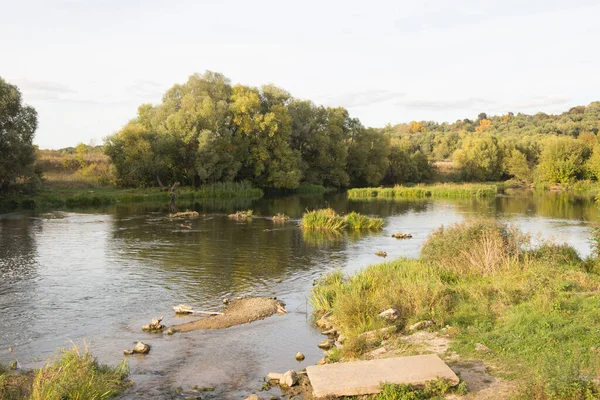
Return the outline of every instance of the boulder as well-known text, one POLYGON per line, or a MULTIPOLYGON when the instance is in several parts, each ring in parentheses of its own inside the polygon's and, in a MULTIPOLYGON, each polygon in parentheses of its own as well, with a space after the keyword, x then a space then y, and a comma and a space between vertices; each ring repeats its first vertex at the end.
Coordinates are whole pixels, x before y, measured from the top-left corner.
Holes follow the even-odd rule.
POLYGON ((334 328, 333 328, 320 332, 324 335, 330 335, 334 336, 337 335, 337 330, 334 328))
POLYGON ((383 318, 389 321, 394 321, 398 319, 400 315, 398 310, 394 308, 389 308, 379 314, 379 317, 383 318))
POLYGON ((373 358, 376 358, 382 355, 387 353, 387 349, 385 347, 381 347, 379 348, 374 350, 366 354, 369 356, 373 358))
POLYGON ((142 330, 144 331, 148 331, 153 332, 161 331, 166 327, 160 323, 163 319, 162 315, 160 318, 153 318, 150 324, 142 326, 142 330))
POLYGON ((266 381, 279 381, 283 378, 284 374, 278 373, 268 373, 266 377, 266 381))
POLYGON ((283 374, 283 376, 280 381, 280 385, 283 386, 291 387, 295 385, 298 381, 298 375, 295 371, 291 370, 290 370, 283 374))
POLYGON ((304 354, 302 352, 298 352, 295 357, 297 361, 303 361, 305 358, 304 354))
POLYGON ((334 342, 332 340, 326 339, 318 344, 318 346, 320 349, 327 350, 334 346, 334 342))
POLYGON ((323 317, 316 321, 316 326, 321 329, 326 330, 332 329, 332 326, 330 322, 327 318, 323 317))
POLYGON ((488 347, 480 343, 476 343, 475 346, 475 350, 477 351, 486 352, 490 350, 488 347))
POLYGON ((142 342, 137 342, 132 351, 134 352, 132 353, 145 354, 149 353, 150 349, 150 345, 146 344, 142 342))
POLYGON ((192 388, 198 391, 213 391, 217 388, 213 385, 205 386, 201 386, 197 385, 192 388))
POLYGON ((248 396, 245 400, 262 400, 255 394, 251 394, 253 395, 248 396))
POLYGON ((386 258, 384 257, 387 257, 387 252, 381 251, 377 251, 375 254, 378 256, 386 258))
POLYGON ((134 351, 132 350, 126 349, 128 350, 125 350, 123 351, 124 355, 130 355, 134 354, 134 351))
POLYGON ((426 321, 421 321, 416 323, 412 325, 407 329, 410 331, 414 331, 426 329, 434 325, 434 322, 430 320, 424 320, 426 321))

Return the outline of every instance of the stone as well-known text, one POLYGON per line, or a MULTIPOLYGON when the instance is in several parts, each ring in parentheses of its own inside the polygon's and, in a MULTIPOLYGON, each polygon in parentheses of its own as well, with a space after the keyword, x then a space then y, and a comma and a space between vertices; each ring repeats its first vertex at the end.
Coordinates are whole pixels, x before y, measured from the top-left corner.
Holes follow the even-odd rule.
POLYGON ((9 369, 12 370, 17 370, 18 368, 18 363, 16 360, 10 363, 12 364, 9 365, 9 369))
POLYGON ((415 386, 422 386, 427 382, 439 378, 447 380, 451 386, 458 385, 459 379, 453 371, 435 354, 429 354, 415 356, 387 358, 372 360, 330 364, 307 367, 308 377, 313 388, 314 398, 367 395, 379 393, 383 382, 394 384, 409 384, 415 386))
POLYGON ((421 321, 414 324, 410 326, 408 330, 411 331, 421 330, 426 329, 434 325, 434 322, 430 320, 424 320, 426 321, 421 321))
POLYGON ((224 304, 227 304, 231 301, 227 298, 224 298, 223 301, 224 304))
POLYGON ((345 342, 346 338, 347 337, 343 334, 340 334, 338 337, 337 341, 338 341, 343 344, 345 342))
POLYGON ((412 235, 408 233, 396 233, 391 235, 393 236, 391 237, 398 239, 407 239, 412 238, 412 235))
POLYGON ((317 363, 317 365, 322 365, 327 364, 327 359, 325 358, 320 359, 317 363))
POLYGON ((297 361, 303 361, 305 358, 304 354, 302 352, 298 352, 295 357, 297 361))
POLYGON ((486 352, 491 350, 486 346, 480 343, 476 343, 475 346, 475 350, 477 351, 479 351, 486 352))
POLYGON ((178 314, 188 314, 193 313, 193 309, 191 306, 183 304, 179 304, 179 305, 173 307, 173 308, 177 315, 178 314))
POLYGON ((337 330, 334 328, 333 328, 320 332, 324 335, 330 335, 334 336, 337 335, 337 330))
POLYGON ((201 397, 200 396, 192 395, 190 396, 186 396, 185 395, 184 400, 201 400, 201 397))
POLYGON ((291 370, 290 370, 285 373, 284 373, 282 378, 280 380, 280 385, 283 386, 291 387, 295 385, 298 381, 298 375, 295 371, 291 370))
POLYGON ((343 347, 343 343, 339 341, 335 341, 334 344, 334 346, 338 348, 342 348, 343 347))
POLYGON ((324 317, 322 317, 316 321, 316 326, 321 329, 326 330, 332 329, 333 327, 328 319, 324 317))
POLYGON ((198 391, 213 391, 217 388, 213 385, 205 386, 201 386, 197 385, 192 388, 198 391))
POLYGON ((125 350, 123 351, 124 355, 130 355, 134 354, 134 351, 132 350, 126 349, 128 350, 125 350))
POLYGON ((167 330, 167 334, 169 335, 173 335, 175 332, 176 331, 172 328, 170 328, 167 330))
POLYGON ((284 374, 278 373, 268 373, 266 377, 266 381, 279 381, 282 379, 284 374))
POLYGON ((384 257, 387 257, 387 252, 381 251, 377 251, 375 254, 378 256, 386 258, 384 257))
POLYGON ((249 396, 244 400, 260 400, 260 396, 259 398, 256 394, 253 394, 249 396))
POLYGON ((367 354, 369 356, 375 358, 379 356, 383 355, 387 353, 387 349, 385 347, 381 347, 372 351, 367 354))
POLYGON ((396 326, 390 326, 388 327, 387 327, 376 330, 365 332, 360 334, 359 337, 369 339, 369 340, 377 338, 379 336, 383 336, 389 333, 393 332, 397 329, 396 326))
POLYGON ((331 340, 327 339, 318 344, 318 346, 320 349, 327 350, 334 346, 334 342, 331 340))
POLYGON ((149 353, 150 349, 150 347, 149 345, 142 342, 137 342, 132 351, 134 352, 132 353, 145 354, 149 353))
POLYGON ((398 319, 400 315, 398 310, 394 308, 389 308, 379 314, 379 317, 383 318, 389 321, 394 321, 398 319))

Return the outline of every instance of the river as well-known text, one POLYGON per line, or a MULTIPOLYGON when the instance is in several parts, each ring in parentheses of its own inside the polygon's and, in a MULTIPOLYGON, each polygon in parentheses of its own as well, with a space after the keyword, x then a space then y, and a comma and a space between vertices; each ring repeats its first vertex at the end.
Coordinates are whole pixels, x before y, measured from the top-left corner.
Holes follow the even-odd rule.
POLYGON ((124 358, 122 351, 140 340, 153 345, 150 355, 128 357, 134 385, 121 396, 126 399, 149 398, 182 399, 176 388, 188 389, 195 385, 216 385, 216 392, 201 395, 203 399, 242 398, 261 387, 263 377, 269 372, 282 372, 315 364, 324 354, 315 346, 324 338, 311 325, 308 298, 313 282, 325 273, 339 269, 350 272, 384 260, 374 254, 379 250, 387 252, 388 258, 415 257, 428 234, 437 227, 475 216, 495 217, 516 225, 539 240, 543 238, 569 243, 584 257, 590 254, 588 239, 590 226, 598 220, 598 209, 592 199, 563 193, 526 193, 509 191, 493 199, 390 201, 349 201, 344 194, 266 198, 258 200, 214 201, 185 205, 179 209, 194 208, 203 215, 192 222, 192 230, 166 218, 167 205, 120 206, 95 210, 0 214, 0 364, 12 362, 9 346, 24 367, 38 367, 59 348, 85 343, 102 363, 116 364, 124 358), (286 303, 289 314, 223 330, 201 331, 168 335, 143 333, 139 327, 164 314, 166 326, 188 321, 191 317, 175 317, 171 307, 183 302, 203 310, 221 310, 223 298, 236 296, 275 296, 286 303), (303 210, 329 206, 343 213, 351 211, 381 216, 387 221, 383 231, 377 233, 332 235, 305 233, 297 227, 303 210), (225 214, 242 209, 252 209, 256 215, 250 223, 229 220, 225 214), (284 213, 293 219, 282 225, 274 224, 269 218, 277 213, 284 213), (414 239, 396 240, 390 236, 397 231, 411 233, 414 239), (299 350, 307 356, 300 364, 293 358, 299 350))

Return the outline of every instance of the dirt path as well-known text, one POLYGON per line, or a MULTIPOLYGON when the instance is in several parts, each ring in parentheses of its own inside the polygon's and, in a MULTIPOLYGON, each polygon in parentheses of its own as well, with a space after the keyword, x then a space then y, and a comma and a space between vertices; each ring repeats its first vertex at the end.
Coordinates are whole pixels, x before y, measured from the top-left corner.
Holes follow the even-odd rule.
POLYGON ((256 298, 248 298, 232 301, 228 306, 224 314, 215 316, 210 316, 188 323, 172 326, 171 329, 176 332, 187 332, 197 330, 220 329, 264 319, 277 313, 285 313, 284 303, 274 299, 263 297, 256 298))

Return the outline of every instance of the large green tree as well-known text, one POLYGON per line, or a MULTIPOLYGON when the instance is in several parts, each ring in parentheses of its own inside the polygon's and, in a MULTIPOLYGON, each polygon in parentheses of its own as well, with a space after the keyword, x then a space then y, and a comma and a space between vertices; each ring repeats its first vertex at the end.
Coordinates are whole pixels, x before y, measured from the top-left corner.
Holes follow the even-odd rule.
POLYGON ((22 98, 21 93, 17 87, 0 78, 0 191, 4 191, 14 184, 20 181, 26 182, 36 176, 34 169, 35 155, 35 148, 32 142, 37 128, 37 113, 33 107, 22 104, 22 98))

